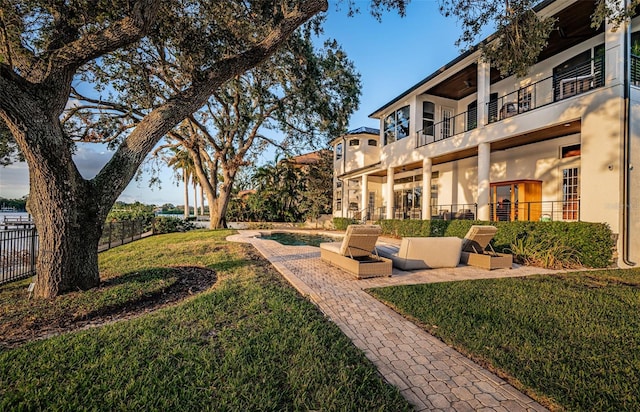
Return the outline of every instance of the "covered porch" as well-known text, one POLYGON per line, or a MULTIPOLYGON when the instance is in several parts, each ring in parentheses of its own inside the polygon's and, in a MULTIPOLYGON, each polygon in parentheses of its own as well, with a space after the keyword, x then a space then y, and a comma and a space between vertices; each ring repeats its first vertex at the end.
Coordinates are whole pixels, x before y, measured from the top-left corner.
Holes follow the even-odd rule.
POLYGON ((576 120, 499 141, 481 144, 451 153, 384 168, 380 165, 357 175, 345 176, 345 186, 351 188, 348 193, 350 208, 345 216, 361 220, 374 221, 384 219, 432 219, 453 220, 458 219, 496 221, 580 221, 580 138, 581 120, 576 120))

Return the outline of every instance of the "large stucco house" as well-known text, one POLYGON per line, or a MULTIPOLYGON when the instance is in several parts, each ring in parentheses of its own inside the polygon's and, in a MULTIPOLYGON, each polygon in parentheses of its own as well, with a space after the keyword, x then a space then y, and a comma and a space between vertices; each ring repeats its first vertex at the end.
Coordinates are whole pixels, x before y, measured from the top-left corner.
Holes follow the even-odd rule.
POLYGON ((361 128, 334 139, 334 216, 370 219, 450 219, 568 221, 606 222, 618 237, 619 265, 624 266, 640 260, 640 69, 640 47, 640 16, 616 30, 610 23, 598 29, 591 28, 590 17, 594 10, 595 1, 545 0, 535 8, 538 13, 557 17, 557 25, 538 61, 524 78, 503 77, 474 50, 461 55, 373 112, 370 117, 379 120, 380 129, 361 128))

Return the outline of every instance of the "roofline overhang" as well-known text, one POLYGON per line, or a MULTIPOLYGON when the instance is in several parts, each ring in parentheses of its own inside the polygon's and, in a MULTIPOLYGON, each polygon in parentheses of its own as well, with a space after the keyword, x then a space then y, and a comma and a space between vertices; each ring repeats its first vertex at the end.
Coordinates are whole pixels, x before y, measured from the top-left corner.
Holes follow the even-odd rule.
MULTIPOLYGON (((379 119, 389 107, 395 104, 414 92, 417 89, 446 71, 455 65, 479 50, 479 47, 484 44, 491 42, 497 34, 493 33, 483 40, 436 71, 414 85, 400 95, 376 110, 367 117, 379 119)), ((533 9, 536 13, 540 11, 559 0, 544 0, 534 6, 533 9)))
MULTIPOLYGON (((379 130, 376 134, 372 131, 368 131, 364 131, 355 133, 349 132, 348 132, 333 139, 329 141, 329 145, 333 145, 337 141, 346 139, 349 135, 349 137, 359 135, 369 135, 379 137, 379 130)), ((355 129, 358 130, 360 129, 355 129)))
POLYGON ((376 170, 377 167, 381 165, 382 162, 377 162, 377 163, 353 170, 346 173, 344 173, 336 177, 338 180, 342 180, 345 178, 367 171, 376 170))

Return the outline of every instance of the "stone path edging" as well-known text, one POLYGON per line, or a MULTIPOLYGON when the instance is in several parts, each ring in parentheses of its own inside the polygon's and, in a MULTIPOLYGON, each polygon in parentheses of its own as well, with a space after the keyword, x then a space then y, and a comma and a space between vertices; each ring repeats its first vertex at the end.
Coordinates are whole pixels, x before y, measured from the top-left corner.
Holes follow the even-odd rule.
MULTIPOLYGON (((362 289, 399 284, 414 284, 488 277, 520 276, 544 272, 538 268, 533 269, 524 267, 511 270, 488 271, 467 267, 406 272, 395 269, 393 277, 357 280, 347 273, 322 261, 318 248, 309 246, 284 246, 272 240, 259 239, 260 231, 245 230, 226 238, 231 241, 251 243, 302 295, 307 297, 350 338, 353 342, 374 364, 385 379, 398 388, 406 399, 413 404, 417 411, 436 410, 471 411, 547 411, 544 407, 520 392, 500 378, 476 364, 369 295, 362 289)), ((392 243, 396 240, 381 239, 392 243)))

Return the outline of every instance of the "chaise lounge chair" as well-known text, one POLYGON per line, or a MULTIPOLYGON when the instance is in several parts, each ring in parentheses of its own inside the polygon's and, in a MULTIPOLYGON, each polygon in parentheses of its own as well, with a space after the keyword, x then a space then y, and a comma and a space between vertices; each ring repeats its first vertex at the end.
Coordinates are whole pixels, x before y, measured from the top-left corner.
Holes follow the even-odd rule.
POLYGON ((344 239, 340 242, 320 243, 321 259, 329 263, 355 275, 358 279, 371 277, 384 276, 391 276, 392 270, 392 264, 390 260, 378 256, 375 247, 378 237, 382 231, 380 226, 376 225, 348 225, 344 239))
POLYGON ((404 270, 409 270, 456 267, 459 263, 461 258, 462 243, 462 239, 455 237, 406 237, 402 239, 399 249, 397 246, 377 246, 378 252, 381 256, 391 259, 395 267, 404 270))
POLYGON ((461 258, 461 263, 486 269, 512 268, 513 258, 511 254, 496 253, 490 243, 497 231, 497 227, 485 225, 472 225, 463 240, 461 258))

